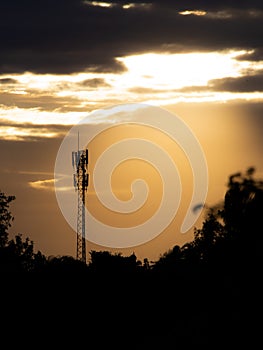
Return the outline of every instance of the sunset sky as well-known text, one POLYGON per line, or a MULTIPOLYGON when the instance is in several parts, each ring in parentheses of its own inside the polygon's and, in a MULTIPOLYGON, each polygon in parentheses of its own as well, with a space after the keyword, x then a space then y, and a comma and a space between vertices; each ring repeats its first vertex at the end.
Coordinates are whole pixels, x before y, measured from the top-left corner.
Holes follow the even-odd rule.
MULTIPOLYGON (((16 199, 11 208, 15 218, 10 234, 21 233, 34 241, 35 248, 47 255, 76 255, 76 233, 64 217, 57 202, 54 187, 54 171, 57 154, 63 139, 74 125, 86 118, 91 128, 108 122, 108 118, 98 118, 96 112, 119 104, 142 103, 161 108, 181 118, 195 134, 203 149, 208 166, 209 182, 206 205, 210 207, 223 199, 229 175, 254 165, 257 176, 263 176, 262 152, 263 148, 263 25, 263 1, 192 0, 178 1, 169 0, 119 1, 48 0, 40 2, 32 0, 0 0, 0 46, 0 150, 1 172, 0 190, 9 195, 15 195, 16 199)), ((141 259, 146 257, 153 261, 176 244, 181 244, 192 239, 193 229, 183 236, 177 234, 180 224, 175 223, 157 237, 144 244, 121 250, 125 255, 134 252, 141 259)), ((87 240, 87 249, 103 250, 108 248, 87 240)), ((96 203, 89 208, 96 215, 104 215, 101 211, 96 213, 96 203)), ((120 185, 129 189, 129 184, 124 181, 120 185)), ((122 200, 127 200, 124 192, 122 200)), ((124 178, 117 174, 117 179, 124 178)))

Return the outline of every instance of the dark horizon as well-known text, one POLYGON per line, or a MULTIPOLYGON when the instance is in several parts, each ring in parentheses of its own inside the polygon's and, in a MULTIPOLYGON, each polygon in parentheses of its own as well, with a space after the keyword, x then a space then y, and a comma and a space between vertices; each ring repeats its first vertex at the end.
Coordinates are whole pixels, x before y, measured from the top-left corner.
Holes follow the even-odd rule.
MULTIPOLYGON (((262 304, 261 282, 262 238, 261 234, 263 202, 263 181, 257 178, 255 169, 251 167, 243 173, 236 173, 229 176, 228 187, 222 208, 210 208, 201 229, 196 230, 194 240, 181 247, 175 246, 160 257, 160 259, 152 264, 146 259, 139 261, 134 253, 126 257, 106 251, 91 251, 91 262, 87 264, 69 256, 59 256, 48 259, 39 252, 34 253, 32 242, 17 235, 15 240, 8 241, 8 229, 12 219, 9 204, 16 198, 8 196, 1 192, 0 203, 1 214, 0 219, 0 276, 4 286, 0 291, 6 302, 3 306, 2 329, 6 330, 7 326, 18 334, 26 332, 36 337, 45 329, 44 343, 52 341, 63 346, 72 340, 76 344, 83 344, 83 336, 88 338, 89 345, 119 348, 142 349, 157 345, 168 348, 187 346, 218 347, 226 346, 257 345, 261 336, 258 325, 258 317, 262 304), (7 320, 17 320, 10 325, 7 320)), ((22 340, 9 338, 7 343, 14 344, 22 340)))

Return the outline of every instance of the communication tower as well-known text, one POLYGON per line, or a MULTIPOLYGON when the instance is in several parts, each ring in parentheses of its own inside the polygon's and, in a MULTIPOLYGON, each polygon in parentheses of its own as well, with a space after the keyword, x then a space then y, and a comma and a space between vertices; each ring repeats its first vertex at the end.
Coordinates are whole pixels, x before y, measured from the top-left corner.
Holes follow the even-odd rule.
POLYGON ((77 241, 76 256, 77 260, 80 260, 86 263, 86 249, 85 226, 85 197, 88 186, 88 179, 89 179, 87 171, 88 163, 88 149, 79 150, 79 133, 78 136, 78 151, 72 151, 72 165, 75 171, 73 175, 73 181, 76 192, 77 190, 78 196, 77 221, 77 241))

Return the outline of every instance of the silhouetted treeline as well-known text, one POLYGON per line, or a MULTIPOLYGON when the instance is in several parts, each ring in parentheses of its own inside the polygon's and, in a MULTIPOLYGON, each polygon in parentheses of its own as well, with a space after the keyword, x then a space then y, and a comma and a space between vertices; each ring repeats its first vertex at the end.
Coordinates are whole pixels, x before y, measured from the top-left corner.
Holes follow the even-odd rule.
MULTIPOLYGON (((54 316, 54 310, 65 330, 74 334, 83 331, 89 339, 90 344, 99 344, 104 347, 146 349, 156 346, 163 348, 184 348, 188 346, 200 346, 214 349, 230 346, 234 349, 247 343, 251 349, 259 340, 260 334, 256 317, 262 317, 262 252, 263 234, 262 230, 263 208, 263 181, 255 179, 255 168, 249 168, 246 172, 233 174, 229 177, 225 197, 221 204, 208 209, 202 227, 194 230, 194 239, 182 246, 175 246, 160 256, 156 262, 149 262, 146 256, 143 261, 138 260, 135 254, 124 256, 106 251, 90 251, 90 260, 88 265, 69 256, 46 257, 40 252, 34 252, 33 242, 19 234, 12 240, 8 240, 8 230, 13 219, 8 206, 16 198, 0 193, 0 275, 3 281, 5 276, 18 276, 16 287, 33 298, 38 295, 49 303, 37 303, 39 315, 48 317, 48 312, 54 316), (70 318, 66 316, 66 310, 71 312, 70 318), (81 316, 86 320, 83 324, 80 320, 81 316)), ((55 319, 50 319, 49 330, 56 325, 55 319)))
POLYGON ((17 234, 14 239, 8 240, 8 230, 14 218, 9 208, 10 203, 15 200, 15 196, 9 196, 2 192, 0 194, 0 269, 1 273, 44 271, 63 273, 64 269, 66 273, 76 272, 76 270, 109 275, 118 273, 122 274, 151 271, 168 274, 172 273, 179 274, 185 269, 195 270, 205 266, 215 267, 216 264, 222 265, 240 259, 239 263, 254 263, 262 257, 261 251, 262 241, 263 187, 262 181, 254 178, 255 168, 249 168, 244 174, 238 173, 230 176, 224 200, 220 207, 209 208, 201 229, 194 229, 194 240, 185 244, 181 247, 175 246, 166 252, 156 261, 150 263, 146 256, 143 261, 138 260, 135 254, 124 256, 120 253, 113 254, 108 251, 89 251, 90 259, 87 265, 70 256, 63 256, 47 257, 39 251, 34 252, 34 244, 28 237, 24 239, 22 234, 17 234))

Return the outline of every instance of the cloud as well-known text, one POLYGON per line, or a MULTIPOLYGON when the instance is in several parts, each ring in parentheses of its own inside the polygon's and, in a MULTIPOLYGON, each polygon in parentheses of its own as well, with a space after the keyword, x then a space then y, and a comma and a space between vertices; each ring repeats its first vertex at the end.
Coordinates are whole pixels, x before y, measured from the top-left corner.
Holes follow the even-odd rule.
POLYGON ((180 15, 186 16, 190 15, 201 16, 205 16, 207 14, 206 11, 198 10, 186 10, 178 12, 180 15))
POLYGON ((263 59, 263 47, 258 47, 260 48, 255 48, 251 51, 249 51, 246 53, 235 58, 240 60, 255 61, 262 61, 263 59))
POLYGON ((7 120, 0 120, 0 130, 1 140, 12 141, 36 141, 43 138, 58 138, 64 136, 68 130, 68 126, 62 125, 44 125, 38 124, 38 125, 30 123, 17 123, 7 120))
POLYGON ((0 81, 0 86, 1 84, 6 85, 12 85, 17 83, 17 80, 10 78, 1 78, 0 81))
POLYGON ((169 91, 171 90, 167 90, 163 89, 164 90, 158 89, 144 87, 136 86, 135 87, 129 88, 128 91, 132 93, 141 94, 145 95, 149 94, 151 95, 159 93, 164 93, 169 91))
POLYGON ((235 78, 231 77, 219 79, 210 80, 208 86, 213 87, 211 88, 215 91, 220 91, 243 92, 263 92, 263 71, 258 72, 260 73, 248 75, 243 75, 245 76, 235 78))
POLYGON ((28 183, 30 187, 35 188, 33 189, 48 190, 54 190, 54 179, 45 179, 47 180, 43 180, 31 181, 28 183))
POLYGON ((118 7, 123 9, 126 10, 138 9, 142 9, 142 10, 150 8, 152 6, 151 2, 146 2, 148 1, 143 2, 143 3, 135 1, 133 2, 129 2, 125 3, 125 1, 118 1, 114 2, 106 1, 90 1, 84 0, 84 4, 95 7, 108 8, 118 7))
MULTIPOLYGON (((31 188, 38 190, 53 191, 55 190, 55 184, 58 180, 51 178, 52 179, 37 180, 33 181, 29 181, 28 184, 31 188)), ((71 191, 73 187, 73 183, 72 186, 56 186, 56 191, 64 192, 65 191, 71 191)))
POLYGON ((78 85, 82 87, 86 87, 94 89, 94 88, 105 87, 110 87, 111 85, 107 83, 104 79, 100 78, 94 78, 92 79, 87 79, 82 81, 77 84, 78 85))
POLYGON ((73 76, 69 75, 65 76, 48 74, 38 75, 26 73, 19 75, 13 75, 13 77, 7 77, 0 79, 0 106, 13 107, 15 106, 19 108, 30 109, 35 108, 39 111, 61 112, 72 111, 84 111, 89 112, 93 107, 88 106, 94 102, 94 97, 98 95, 98 90, 109 90, 111 86, 99 73, 97 78, 95 74, 83 74, 73 76), (90 97, 92 93, 94 96, 90 97))
MULTIPOLYGON (((36 108, 40 111, 54 111, 59 112, 59 111, 63 112, 69 110, 73 111, 77 111, 82 109, 80 103, 80 102, 77 98, 69 97, 62 97, 49 95, 45 92, 41 92, 30 94, 30 90, 25 93, 16 93, 4 92, 0 93, 0 104, 10 107, 15 106, 19 108, 25 109, 29 109, 36 108)), ((86 106, 85 108, 86 112, 87 110, 86 106)))
POLYGON ((121 73, 125 71, 125 66, 115 58, 146 52, 163 52, 167 50, 173 52, 181 52, 233 49, 253 49, 262 50, 263 45, 262 41, 263 31, 262 21, 263 17, 263 2, 258 0, 231 2, 227 1, 193 0, 175 2, 171 0, 133 1, 131 3, 117 0, 112 2, 108 1, 97 2, 76 0, 48 0, 41 2, 30 0, 23 1, 17 0, 1 0, 1 45, 0 74, 8 73, 22 73, 26 71, 37 73, 69 74, 82 71, 91 72, 110 72, 121 73), (193 15, 179 15, 185 10, 193 15))
POLYGON ((17 172, 18 174, 33 175, 47 175, 51 176, 54 174, 50 172, 40 171, 32 171, 18 170, 17 172))

